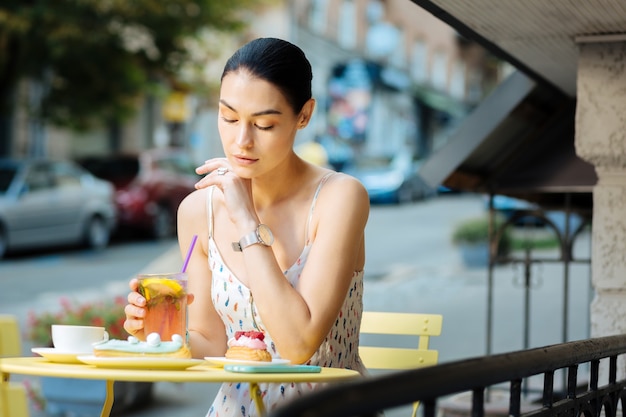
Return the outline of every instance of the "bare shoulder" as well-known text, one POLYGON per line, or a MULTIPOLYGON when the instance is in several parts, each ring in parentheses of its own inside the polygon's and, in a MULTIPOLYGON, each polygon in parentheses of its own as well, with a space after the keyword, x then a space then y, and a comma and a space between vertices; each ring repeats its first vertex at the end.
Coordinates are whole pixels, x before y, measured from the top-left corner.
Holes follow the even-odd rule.
POLYGON ((367 192, 365 188, 361 182, 357 179, 347 174, 340 172, 336 172, 329 178, 328 183, 328 188, 337 191, 344 191, 353 192, 359 194, 364 194, 364 196, 367 196, 367 192))
POLYGON ((352 206, 359 209, 369 212, 369 197, 367 191, 361 182, 355 178, 344 173, 338 172, 330 177, 322 189, 325 196, 322 200, 328 205, 336 207, 339 205, 346 207, 352 206))
POLYGON ((206 208, 207 200, 207 189, 199 189, 192 192, 185 197, 180 204, 178 210, 179 216, 184 216, 192 218, 205 217, 207 212, 206 208))

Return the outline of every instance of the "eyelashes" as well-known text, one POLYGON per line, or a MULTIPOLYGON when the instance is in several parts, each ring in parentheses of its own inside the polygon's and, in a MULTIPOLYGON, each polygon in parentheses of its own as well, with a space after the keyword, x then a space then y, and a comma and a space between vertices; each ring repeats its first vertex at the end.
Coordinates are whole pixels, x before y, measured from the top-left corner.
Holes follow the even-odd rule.
MULTIPOLYGON (((254 126, 259 130, 264 131, 268 131, 274 128, 274 126, 262 126, 255 124, 254 126)), ((221 120, 228 124, 234 124, 238 122, 238 120, 233 119, 229 119, 222 117, 221 120)))

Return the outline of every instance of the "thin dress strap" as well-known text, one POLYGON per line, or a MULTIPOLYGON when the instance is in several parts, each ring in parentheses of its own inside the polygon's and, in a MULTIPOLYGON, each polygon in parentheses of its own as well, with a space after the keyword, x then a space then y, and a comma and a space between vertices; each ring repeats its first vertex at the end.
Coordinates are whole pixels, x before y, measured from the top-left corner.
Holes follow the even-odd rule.
POLYGON ((322 187, 330 176, 334 175, 334 172, 329 172, 321 179, 319 184, 314 195, 311 205, 309 214, 306 225, 305 236, 305 245, 308 245, 309 241, 309 227, 313 214, 315 206, 317 199, 322 187))
POLYGON ((213 191, 215 187, 216 186, 212 186, 208 189, 207 196, 207 204, 208 222, 209 238, 213 239, 213 212, 212 201, 213 191))

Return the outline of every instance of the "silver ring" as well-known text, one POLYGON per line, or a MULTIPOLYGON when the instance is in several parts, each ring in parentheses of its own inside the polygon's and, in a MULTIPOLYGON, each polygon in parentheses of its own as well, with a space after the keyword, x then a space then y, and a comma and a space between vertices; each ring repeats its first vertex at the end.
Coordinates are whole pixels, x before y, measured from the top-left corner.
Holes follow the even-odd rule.
POLYGON ((217 169, 217 175, 221 176, 225 175, 228 171, 228 169, 223 167, 221 167, 217 169))

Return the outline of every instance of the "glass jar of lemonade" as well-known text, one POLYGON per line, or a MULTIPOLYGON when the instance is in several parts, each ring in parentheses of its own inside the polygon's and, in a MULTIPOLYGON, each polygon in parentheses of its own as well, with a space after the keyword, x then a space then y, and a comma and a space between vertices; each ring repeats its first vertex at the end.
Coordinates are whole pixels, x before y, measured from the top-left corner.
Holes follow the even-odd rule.
POLYGON ((146 315, 144 319, 144 330, 146 336, 152 333, 158 333, 162 341, 171 341, 174 334, 179 334, 184 340, 188 341, 187 328, 187 274, 182 272, 175 273, 151 274, 138 274, 139 285, 138 291, 146 300, 146 315))

